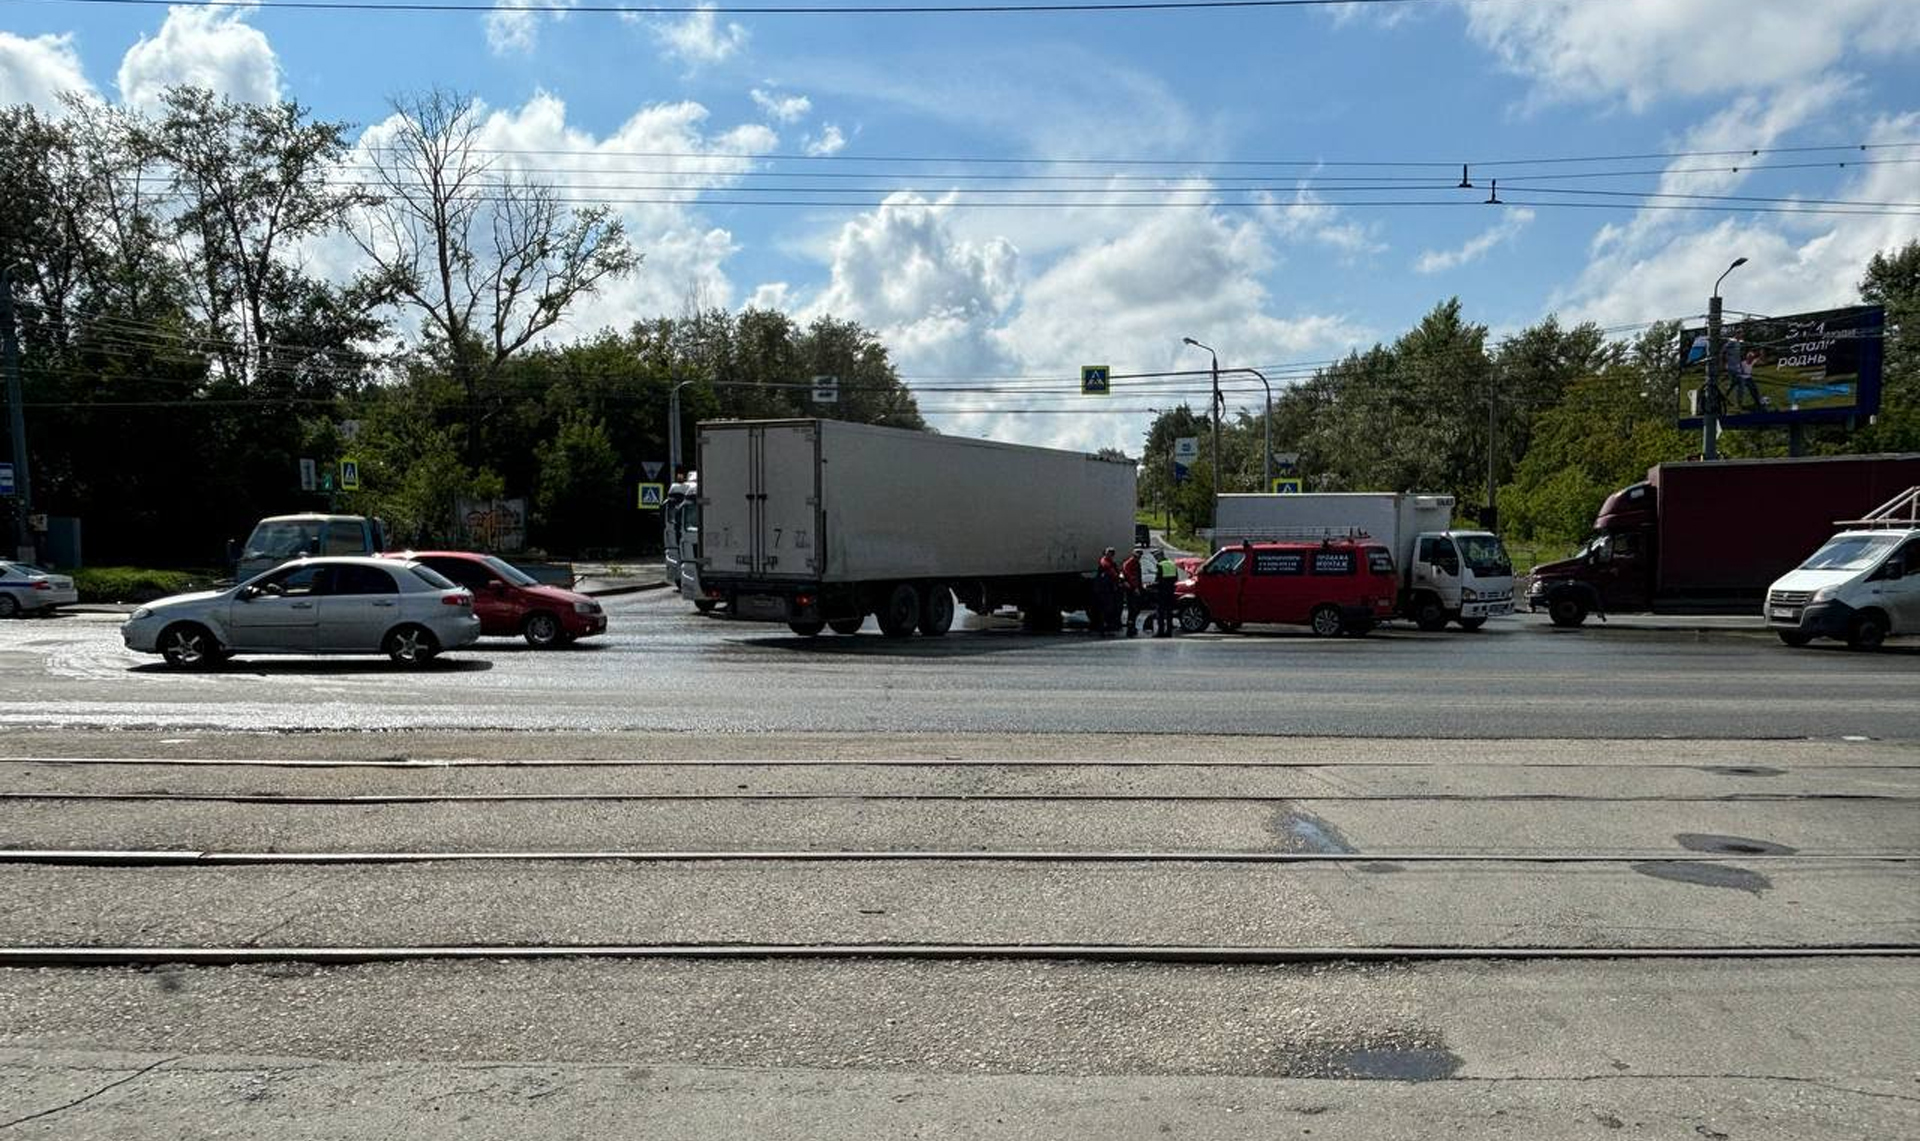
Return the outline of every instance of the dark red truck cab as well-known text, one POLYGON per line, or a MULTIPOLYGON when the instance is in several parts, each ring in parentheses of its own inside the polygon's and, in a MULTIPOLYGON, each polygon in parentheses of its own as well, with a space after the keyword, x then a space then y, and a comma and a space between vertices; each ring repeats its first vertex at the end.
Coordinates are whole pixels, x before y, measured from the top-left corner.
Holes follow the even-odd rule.
POLYGON ((1591 613, 1651 611, 1669 613, 1758 612, 1767 586, 1827 542, 1836 520, 1857 518, 1906 488, 1920 483, 1920 455, 1873 455, 1667 463, 1650 468, 1647 480, 1611 494, 1602 505, 1587 545, 1573 558, 1536 566, 1526 599, 1530 609, 1545 609, 1555 624, 1576 627, 1591 613))

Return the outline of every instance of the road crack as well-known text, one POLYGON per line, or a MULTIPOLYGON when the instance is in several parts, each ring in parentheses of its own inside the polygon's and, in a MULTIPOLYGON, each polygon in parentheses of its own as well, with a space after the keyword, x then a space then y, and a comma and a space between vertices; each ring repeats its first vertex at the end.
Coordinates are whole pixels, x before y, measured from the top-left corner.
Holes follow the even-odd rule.
POLYGON ((10 1129, 15 1126, 61 1113, 90 1101, 114 1089, 140 1079, 162 1067, 179 1060, 183 1056, 173 1056, 161 1059, 123 1077, 108 1083, 82 1096, 59 1105, 5 1122, 0 1122, 0 1130, 10 1129))

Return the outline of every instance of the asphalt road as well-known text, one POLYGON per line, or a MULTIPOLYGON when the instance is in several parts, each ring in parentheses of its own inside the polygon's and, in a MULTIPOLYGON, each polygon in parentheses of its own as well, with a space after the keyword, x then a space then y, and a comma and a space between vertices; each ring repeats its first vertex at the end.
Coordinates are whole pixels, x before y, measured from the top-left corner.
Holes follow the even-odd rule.
POLYGON ((0 1133, 22 1137, 526 1138, 539 1136, 1145 1138, 1868 1138, 1920 1136, 1920 655, 1786 650, 1761 632, 1491 626, 1480 635, 1397 632, 1331 643, 1285 632, 1166 641, 1027 636, 998 623, 936 641, 821 638, 695 617, 661 594, 615 600, 613 634, 597 647, 538 654, 504 643, 413 675, 375 661, 257 660, 205 675, 175 675, 120 650, 112 622, 88 616, 0 625, 0 955, 172 958, 158 966, 0 966, 0 1133), (1184 949, 1254 953, 1260 962, 1176 963, 1184 949), (193 951, 268 962, 182 966, 193 951), (375 961, 322 964, 332 950, 375 961))
POLYGON ((1758 630, 1553 629, 1532 616, 1494 622, 1477 634, 1386 629, 1366 638, 1325 640, 1281 627, 1240 635, 1209 634, 1166 640, 1029 635, 1005 619, 975 620, 946 638, 891 641, 874 634, 801 640, 778 626, 697 617, 677 597, 656 592, 609 599, 611 634, 558 653, 533 652, 515 640, 490 640, 417 674, 400 673, 381 659, 254 658, 205 675, 182 675, 123 649, 110 616, 92 615, 0 624, 0 726, 341 730, 439 728, 582 730, 1196 733, 1438 737, 1920 737, 1920 643, 1864 655, 1822 646, 1792 651, 1758 630))

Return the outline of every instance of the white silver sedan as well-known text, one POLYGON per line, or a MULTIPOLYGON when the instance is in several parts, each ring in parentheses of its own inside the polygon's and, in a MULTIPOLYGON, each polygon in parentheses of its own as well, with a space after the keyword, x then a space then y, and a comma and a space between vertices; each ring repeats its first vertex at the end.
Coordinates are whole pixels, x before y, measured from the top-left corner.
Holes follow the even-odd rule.
POLYGON ((75 604, 79 597, 72 577, 54 573, 29 564, 9 561, 0 561, 0 618, 11 618, 25 613, 50 612, 58 606, 75 604))
POLYGON ((472 644, 481 633, 471 594, 427 567, 411 561, 365 557, 321 557, 288 563, 228 590, 177 595, 139 607, 120 628, 126 645, 135 652, 160 653, 169 664, 181 668, 208 667, 236 654, 385 654, 401 665, 421 666, 442 651, 472 644))

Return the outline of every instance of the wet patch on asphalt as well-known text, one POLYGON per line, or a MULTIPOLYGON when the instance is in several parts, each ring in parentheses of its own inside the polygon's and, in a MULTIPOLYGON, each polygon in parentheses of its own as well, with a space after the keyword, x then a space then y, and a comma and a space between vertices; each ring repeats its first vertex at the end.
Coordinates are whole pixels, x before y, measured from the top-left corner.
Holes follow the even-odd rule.
POLYGON ((1689 851, 1717 854, 1750 855, 1791 855, 1799 852, 1796 848, 1767 841, 1735 836, 1710 834, 1682 833, 1675 836, 1676 842, 1689 851))
POLYGON ((1320 1048, 1309 1047, 1292 1053, 1282 1060, 1279 1077, 1420 1082, 1445 1080, 1453 1076, 1462 1065, 1462 1059, 1440 1044, 1395 1044, 1320 1048))
POLYGON ((1697 767, 1701 771, 1718 775, 1741 776, 1761 776, 1770 777, 1784 775, 1785 770, 1766 766, 1742 765, 1706 765, 1697 767))
POLYGON ((1773 886, 1769 878, 1759 873, 1737 866, 1686 861, 1645 861, 1629 865, 1633 871, 1653 878, 1694 885, 1745 891, 1757 896, 1773 886))
POLYGON ((1285 842, 1286 850, 1315 853, 1352 854, 1357 852, 1335 826, 1320 817, 1295 809, 1282 809, 1275 814, 1271 827, 1285 842))
POLYGON ((1363 861, 1352 864, 1352 870, 1370 874, 1391 874, 1406 871, 1403 865, 1393 863, 1370 861, 1363 861))

